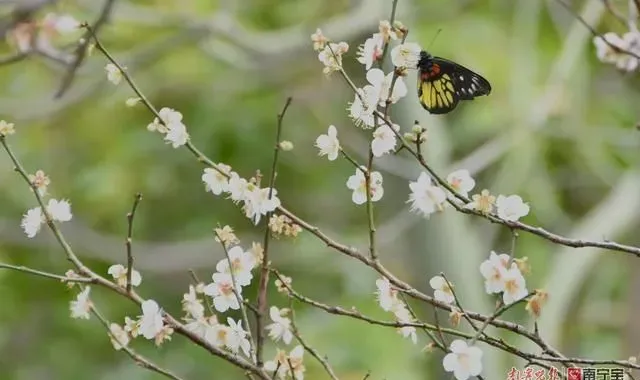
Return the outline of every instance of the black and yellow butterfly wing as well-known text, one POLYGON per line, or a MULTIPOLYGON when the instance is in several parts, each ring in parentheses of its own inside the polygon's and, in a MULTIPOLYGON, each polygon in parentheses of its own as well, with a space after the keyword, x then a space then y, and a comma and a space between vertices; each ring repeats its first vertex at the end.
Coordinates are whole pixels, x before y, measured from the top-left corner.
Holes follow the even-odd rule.
POLYGON ((469 69, 452 61, 438 57, 434 57, 425 52, 421 52, 421 56, 418 66, 418 97, 421 104, 426 110, 433 114, 444 114, 453 110, 458 104, 460 100, 471 100, 479 96, 488 95, 491 91, 491 85, 486 79, 469 69))

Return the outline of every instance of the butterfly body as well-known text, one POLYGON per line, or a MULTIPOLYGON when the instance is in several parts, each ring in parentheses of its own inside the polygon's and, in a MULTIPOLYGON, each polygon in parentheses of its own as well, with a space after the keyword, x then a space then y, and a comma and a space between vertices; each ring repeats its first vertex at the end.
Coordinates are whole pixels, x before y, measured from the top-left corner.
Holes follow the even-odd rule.
POLYGON ((486 79, 469 69, 452 61, 442 58, 433 56, 425 51, 421 51, 418 66, 418 97, 423 108, 433 114, 444 114, 453 110, 458 104, 460 100, 471 100, 479 96, 488 95, 491 91, 491 85, 486 79))

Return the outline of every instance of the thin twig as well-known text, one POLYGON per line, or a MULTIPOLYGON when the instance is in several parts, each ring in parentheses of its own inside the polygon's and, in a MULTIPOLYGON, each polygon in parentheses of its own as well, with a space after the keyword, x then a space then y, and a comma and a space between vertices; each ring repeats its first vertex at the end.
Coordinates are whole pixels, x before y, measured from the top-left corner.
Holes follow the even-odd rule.
POLYGON ((323 367, 329 376, 334 380, 338 380, 338 378, 331 367, 326 358, 322 358, 318 352, 313 348, 309 345, 306 342, 301 335, 297 327, 295 315, 295 312, 293 308, 293 299, 291 296, 289 299, 289 307, 291 315, 291 326, 293 334, 306 351, 308 351, 323 367))
POLYGON ((0 268, 9 269, 21 272, 39 276, 51 279, 55 279, 62 282, 77 283, 95 283, 94 279, 90 278, 82 277, 70 277, 58 275, 30 268, 23 266, 17 266, 9 264, 4 263, 0 263, 0 268))
MULTIPOLYGON (((269 274, 269 260, 268 256, 270 236, 269 220, 271 216, 272 212, 266 214, 266 224, 263 245, 263 257, 258 291, 257 304, 258 313, 256 320, 257 342, 257 364, 260 368, 263 364, 263 348, 265 339, 265 335, 263 319, 266 312, 267 300, 267 289, 269 274)), ((269 182, 269 186, 268 199, 270 200, 272 196, 275 183, 278 160, 279 156, 281 135, 282 134, 283 120, 287 110, 291 104, 292 98, 288 96, 281 112, 277 117, 277 123, 276 138, 274 148, 274 153, 269 182)))
POLYGON ((130 293, 132 286, 132 273, 133 269, 134 261, 132 250, 132 243, 133 223, 136 211, 140 202, 142 199, 142 194, 138 192, 135 196, 133 204, 131 211, 127 215, 128 227, 126 243, 127 262, 127 266, 126 281, 127 279, 126 288, 127 292, 130 293))
MULTIPOLYGON (((175 380, 182 380, 184 379, 168 370, 159 366, 127 346, 121 344, 121 350, 125 352, 136 364, 144 368, 175 380)), ((96 309, 95 305, 92 305, 91 310, 92 314, 97 318, 106 329, 109 336, 117 342, 120 343, 117 338, 111 333, 110 324, 104 316, 96 309)))

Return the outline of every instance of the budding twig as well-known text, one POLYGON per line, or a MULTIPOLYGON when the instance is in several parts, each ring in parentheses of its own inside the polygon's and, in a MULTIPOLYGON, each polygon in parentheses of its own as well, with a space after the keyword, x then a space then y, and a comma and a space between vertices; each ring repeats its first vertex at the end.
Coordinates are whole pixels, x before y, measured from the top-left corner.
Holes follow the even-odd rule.
MULTIPOLYGON (((257 307, 258 311, 256 320, 257 340, 257 364, 260 368, 263 363, 263 350, 265 335, 263 319, 266 312, 267 300, 267 289, 269 274, 269 268, 268 270, 269 260, 268 256, 270 233, 269 222, 272 212, 268 212, 266 216, 266 224, 263 245, 263 257, 258 292, 257 307)), ((276 141, 274 147, 274 152, 269 183, 268 199, 271 200, 275 183, 278 160, 279 156, 281 135, 282 134, 283 120, 287 110, 291 104, 292 98, 288 96, 281 112, 277 117, 276 141)))
POLYGON ((132 252, 132 243, 133 223, 136 211, 140 202, 142 199, 142 194, 138 192, 135 196, 131 212, 127 214, 128 228, 126 243, 127 262, 127 266, 126 281, 127 279, 126 288, 127 292, 130 293, 132 285, 132 275, 134 260, 132 252))

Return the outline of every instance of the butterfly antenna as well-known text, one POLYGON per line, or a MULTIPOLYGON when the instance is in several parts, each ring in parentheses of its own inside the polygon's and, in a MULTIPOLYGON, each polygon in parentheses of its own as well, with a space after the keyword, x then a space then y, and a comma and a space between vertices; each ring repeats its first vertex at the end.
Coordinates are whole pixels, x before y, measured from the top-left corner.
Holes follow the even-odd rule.
POLYGON ((439 28, 434 36, 428 46, 427 51, 429 51, 435 40, 438 36, 442 30, 442 28, 439 28))

